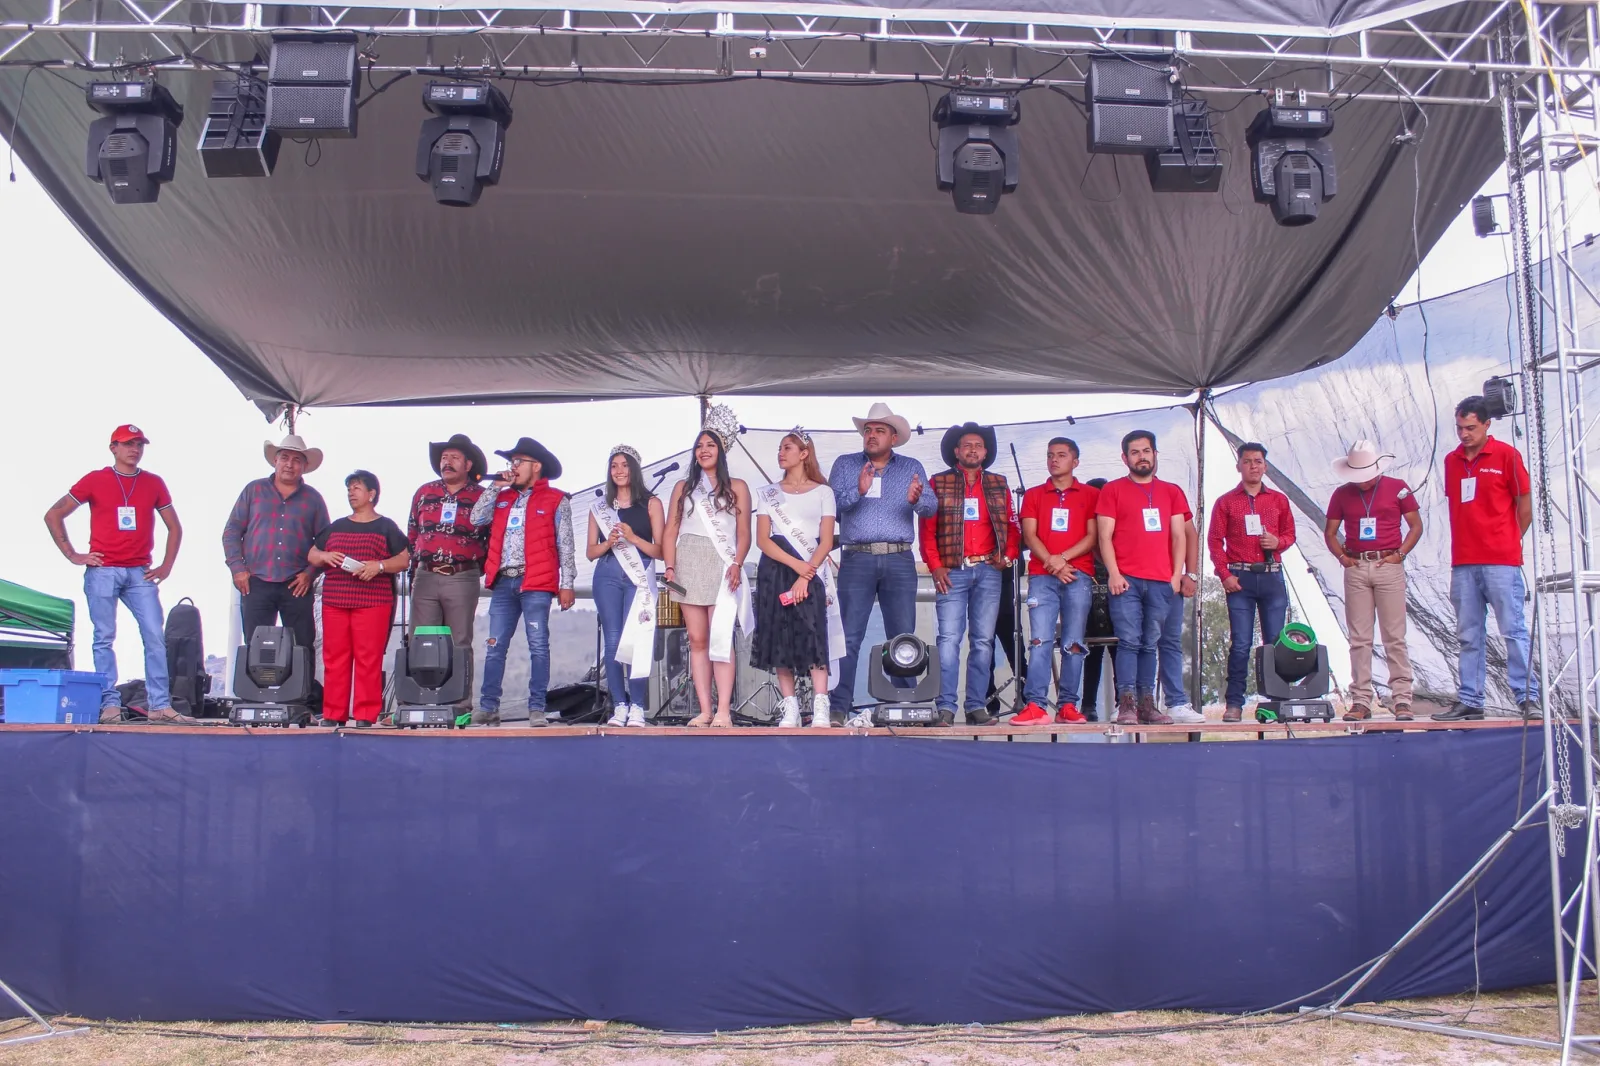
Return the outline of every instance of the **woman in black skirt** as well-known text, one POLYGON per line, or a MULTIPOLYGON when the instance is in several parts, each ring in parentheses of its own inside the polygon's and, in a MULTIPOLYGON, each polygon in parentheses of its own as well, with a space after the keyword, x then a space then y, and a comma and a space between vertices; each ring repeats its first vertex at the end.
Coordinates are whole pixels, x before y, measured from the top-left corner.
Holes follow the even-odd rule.
POLYGON ((809 434, 797 427, 781 439, 777 457, 784 478, 756 492, 756 542, 761 552, 755 592, 756 625, 749 660, 756 669, 775 670, 782 697, 780 727, 799 727, 803 723, 795 694, 797 672, 809 672, 813 695, 813 726, 826 729, 830 724, 828 692, 828 598, 823 574, 834 539, 837 509, 832 491, 823 479, 809 434), (783 534, 786 527, 804 536, 811 544, 798 544, 783 534))

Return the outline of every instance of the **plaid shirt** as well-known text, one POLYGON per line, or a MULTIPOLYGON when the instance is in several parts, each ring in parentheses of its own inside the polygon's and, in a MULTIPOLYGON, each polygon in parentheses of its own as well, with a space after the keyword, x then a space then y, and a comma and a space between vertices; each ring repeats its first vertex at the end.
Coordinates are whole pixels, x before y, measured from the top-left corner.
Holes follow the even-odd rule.
POLYGON ((485 490, 478 483, 470 482, 454 495, 450 494, 442 479, 423 484, 415 493, 410 512, 408 531, 414 567, 453 566, 474 563, 482 564, 487 554, 488 527, 474 527, 471 518, 472 509, 485 490), (446 527, 440 524, 442 505, 449 500, 455 500, 457 507, 454 522, 446 527))
POLYGON ((286 500, 275 488, 272 477, 251 481, 244 487, 225 525, 222 538, 226 562, 232 574, 244 572, 265 581, 286 582, 309 568, 308 554, 317 533, 330 524, 327 506, 319 492, 304 482, 286 500))
POLYGON ((1227 563, 1260 563, 1266 561, 1259 537, 1246 534, 1246 517, 1252 513, 1260 516, 1263 530, 1278 536, 1277 560, 1281 561, 1283 551, 1295 542, 1295 524, 1290 502, 1285 494, 1263 486, 1256 496, 1251 497, 1241 485, 1219 496, 1214 505, 1207 531, 1208 552, 1217 576, 1225 581, 1229 574, 1227 563))

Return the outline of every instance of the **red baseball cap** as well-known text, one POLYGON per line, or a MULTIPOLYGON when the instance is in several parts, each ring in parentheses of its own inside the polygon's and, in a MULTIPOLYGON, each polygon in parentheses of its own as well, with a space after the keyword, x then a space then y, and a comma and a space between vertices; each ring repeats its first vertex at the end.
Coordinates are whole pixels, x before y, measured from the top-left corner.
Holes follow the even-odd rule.
POLYGON ((148 444, 149 440, 137 426, 132 424, 122 424, 113 431, 110 442, 114 444, 130 443, 136 441, 148 444))

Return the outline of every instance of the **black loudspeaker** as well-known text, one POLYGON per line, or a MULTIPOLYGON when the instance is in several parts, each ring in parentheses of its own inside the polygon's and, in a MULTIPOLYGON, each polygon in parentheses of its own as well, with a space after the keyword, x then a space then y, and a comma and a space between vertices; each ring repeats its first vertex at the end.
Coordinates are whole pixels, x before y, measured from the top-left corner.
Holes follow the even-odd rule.
POLYGON ((249 76, 215 78, 208 112, 198 146, 199 155, 208 178, 248 177, 267 177, 275 165, 281 141, 278 133, 266 127, 265 102, 265 85, 249 76))
POLYGON ((1094 102, 1089 125, 1091 151, 1101 153, 1143 154, 1151 150, 1171 149, 1176 143, 1173 108, 1136 104, 1115 104, 1094 102))
POLYGON ((268 81, 274 85, 353 85, 356 79, 357 43, 355 36, 316 36, 282 36, 274 39, 269 58, 268 81))
POLYGON ((1186 101, 1176 106, 1174 113, 1176 143, 1172 149, 1150 151, 1145 157, 1153 192, 1216 192, 1221 186, 1222 164, 1211 126, 1207 105, 1200 101, 1186 101))
POLYGON ((357 134, 357 113, 354 87, 348 86, 291 86, 269 85, 266 95, 266 124, 268 128, 292 136, 344 137, 353 139, 357 134))
POLYGON ((1091 61, 1088 89, 1091 101, 1098 103, 1139 103, 1169 106, 1176 101, 1178 87, 1171 77, 1165 61, 1136 61, 1119 58, 1096 58, 1091 61))

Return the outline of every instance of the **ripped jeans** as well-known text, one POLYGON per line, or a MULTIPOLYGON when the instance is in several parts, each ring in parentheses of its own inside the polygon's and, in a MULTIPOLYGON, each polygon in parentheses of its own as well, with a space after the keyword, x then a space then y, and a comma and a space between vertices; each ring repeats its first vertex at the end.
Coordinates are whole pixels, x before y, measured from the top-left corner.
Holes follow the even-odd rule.
POLYGON ((1085 629, 1092 602, 1092 577, 1073 568, 1073 580, 1069 582, 1048 574, 1030 574, 1027 600, 1030 641, 1024 701, 1047 709, 1053 652, 1057 644, 1062 650, 1062 660, 1057 690, 1060 704, 1077 704, 1080 699, 1085 653, 1085 629), (1058 617, 1060 621, 1060 639, 1055 640, 1058 617))
POLYGON ((555 595, 548 591, 522 591, 520 575, 497 579, 492 589, 489 613, 489 630, 478 709, 485 712, 499 711, 502 683, 509 646, 520 621, 525 628, 530 657, 528 704, 530 718, 545 712, 550 669, 548 627, 550 607, 555 595))

